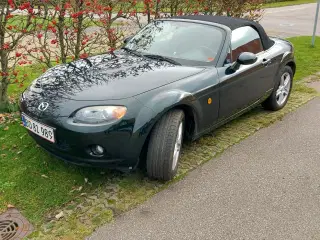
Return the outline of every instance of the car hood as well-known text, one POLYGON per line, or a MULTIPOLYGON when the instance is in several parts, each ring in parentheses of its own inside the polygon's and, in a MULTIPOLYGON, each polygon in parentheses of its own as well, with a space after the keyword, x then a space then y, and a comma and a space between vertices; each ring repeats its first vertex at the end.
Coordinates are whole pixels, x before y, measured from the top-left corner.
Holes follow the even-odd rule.
POLYGON ((158 61, 129 54, 123 50, 119 50, 112 54, 106 54, 79 60, 65 65, 60 65, 50 69, 31 84, 29 90, 52 99, 66 98, 78 101, 88 100, 92 101, 97 100, 112 100, 128 98, 162 86, 178 80, 202 72, 203 68, 180 66, 174 65, 164 61, 158 61))

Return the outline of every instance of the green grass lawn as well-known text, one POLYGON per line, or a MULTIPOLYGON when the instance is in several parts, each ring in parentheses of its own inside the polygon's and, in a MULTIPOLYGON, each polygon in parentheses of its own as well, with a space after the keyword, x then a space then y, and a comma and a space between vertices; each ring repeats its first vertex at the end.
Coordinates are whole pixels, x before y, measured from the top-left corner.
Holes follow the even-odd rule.
POLYGON ((320 37, 316 37, 315 47, 311 47, 311 37, 295 37, 287 39, 293 43, 295 50, 295 55, 297 67, 295 78, 297 80, 301 79, 312 74, 320 71, 320 37))
POLYGON ((286 1, 283 1, 279 2, 269 3, 263 4, 263 8, 271 8, 282 7, 286 6, 297 5, 310 3, 314 3, 317 1, 315 0, 290 0, 286 1))
MULTIPOLYGON (((0 125, 0 212, 5 210, 8 204, 16 206, 38 228, 51 211, 59 209, 65 204, 76 198, 78 199, 81 193, 92 193, 108 182, 115 182, 121 186, 122 192, 119 193, 118 198, 122 198, 124 205, 116 205, 121 209, 127 209, 143 200, 152 193, 156 192, 157 184, 146 180, 138 174, 125 175, 107 171, 105 174, 101 174, 101 169, 82 168, 68 165, 56 159, 37 146, 18 121, 12 123, 0 125), (90 184, 86 183, 85 178, 89 180, 90 184)), ((207 160, 211 159, 213 150, 222 146, 225 140, 224 136, 228 133, 235 143, 244 137, 234 135, 240 128, 245 132, 243 136, 248 136, 258 128, 254 125, 265 126, 265 121, 270 115, 269 124, 279 118, 280 112, 273 115, 267 114, 261 110, 256 110, 250 115, 246 115, 240 121, 242 125, 237 127, 236 122, 220 129, 221 141, 210 135, 201 139, 184 150, 184 157, 187 167, 190 161, 195 161, 196 165, 202 163, 197 160, 203 157, 207 160)), ((310 48, 311 37, 297 37, 288 39, 294 44, 297 63, 296 81, 297 80, 319 71, 320 67, 320 47, 310 48)), ((23 69, 35 79, 41 72, 35 67, 26 67, 23 69)), ((299 101, 300 96, 310 97, 304 89, 301 94, 295 93, 291 105, 299 101)), ((9 94, 18 94, 23 90, 12 85, 9 90, 9 94)), ((320 46, 320 36, 315 42, 320 46)), ((80 230, 74 226, 71 232, 80 230)), ((294 108, 290 105, 285 112, 294 108)), ((86 231, 94 229, 88 226, 86 231)))

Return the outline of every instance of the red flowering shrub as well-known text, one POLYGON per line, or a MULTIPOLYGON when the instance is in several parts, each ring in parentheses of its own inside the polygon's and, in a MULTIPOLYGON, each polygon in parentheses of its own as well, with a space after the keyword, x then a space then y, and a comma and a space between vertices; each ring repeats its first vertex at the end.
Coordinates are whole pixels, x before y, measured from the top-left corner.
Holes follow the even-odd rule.
POLYGON ((259 20, 261 16, 261 0, 42 0, 37 3, 43 3, 41 8, 31 1, 6 0, 9 1, 1 6, 0 16, 2 20, 0 24, 0 54, 1 58, 0 81, 0 107, 8 102, 7 89, 9 85, 15 83, 23 87, 23 82, 27 77, 18 72, 16 67, 35 63, 40 64, 43 71, 56 64, 63 63, 81 58, 86 58, 90 55, 113 51, 121 45, 124 37, 133 33, 140 27, 156 18, 190 14, 209 14, 226 15, 238 17, 244 17, 254 20, 259 20), (121 18, 126 23, 121 25, 121 18))
MULTIPOLYGON (((140 12, 146 18, 146 22, 150 22, 154 19, 161 17, 167 17, 183 15, 226 15, 236 17, 241 17, 256 21, 260 20, 263 13, 262 8, 263 0, 143 0, 143 9, 137 9, 137 12, 140 12)), ((142 22, 143 16, 136 14, 134 14, 135 20, 140 27, 144 26, 142 22)))
POLYGON ((26 76, 20 76, 19 72, 16 70, 16 66, 21 65, 28 64, 29 62, 25 57, 24 53, 18 48, 20 44, 22 39, 29 34, 30 27, 32 24, 32 20, 34 16, 34 11, 30 3, 30 2, 19 4, 13 0, 8 0, 8 3, 1 3, 1 7, 0 16, 1 20, 0 25, 0 91, 0 109, 4 108, 8 102, 7 89, 10 84, 16 83, 23 87, 23 82, 26 78, 26 76), (25 15, 13 13, 17 10, 25 15))
POLYGON ((73 0, 69 1, 63 0, 58 0, 53 2, 47 1, 43 8, 38 14, 39 18, 33 26, 36 33, 32 36, 24 47, 29 57, 35 61, 48 67, 52 67, 55 63, 65 63, 69 60, 83 58, 90 55, 105 52, 110 48, 115 48, 124 35, 118 29, 123 30, 123 27, 114 25, 115 21, 119 19, 128 17, 135 4, 135 0, 103 0, 103 2, 98 0, 73 0), (53 63, 52 59, 56 60, 53 63))

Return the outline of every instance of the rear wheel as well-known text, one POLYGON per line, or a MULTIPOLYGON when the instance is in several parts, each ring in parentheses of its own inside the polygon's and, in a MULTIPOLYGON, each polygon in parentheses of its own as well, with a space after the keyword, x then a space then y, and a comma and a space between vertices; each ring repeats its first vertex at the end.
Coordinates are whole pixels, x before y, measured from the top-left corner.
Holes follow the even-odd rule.
POLYGON ((292 68, 289 66, 285 66, 280 72, 278 76, 278 80, 272 93, 269 98, 265 100, 262 104, 263 107, 268 110, 276 111, 282 109, 286 104, 290 95, 292 86, 293 74, 292 68))
POLYGON ((147 155, 147 159, 146 163, 148 176, 151 178, 166 181, 170 180, 175 176, 177 172, 181 149, 183 140, 185 116, 183 110, 172 110, 162 117, 158 123, 157 123, 152 131, 150 138, 147 155))

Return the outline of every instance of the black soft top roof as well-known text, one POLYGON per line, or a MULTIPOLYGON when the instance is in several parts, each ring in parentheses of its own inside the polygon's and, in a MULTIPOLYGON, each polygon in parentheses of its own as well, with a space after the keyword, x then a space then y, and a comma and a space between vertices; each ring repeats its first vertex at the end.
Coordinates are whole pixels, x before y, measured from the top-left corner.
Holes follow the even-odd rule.
POLYGON ((188 15, 184 16, 176 16, 171 18, 176 19, 185 19, 203 21, 209 22, 216 23, 227 26, 228 27, 232 30, 234 30, 238 28, 246 26, 250 26, 254 28, 259 34, 264 48, 268 49, 272 46, 274 42, 269 38, 263 28, 259 23, 252 21, 244 19, 224 16, 202 15, 188 15))

